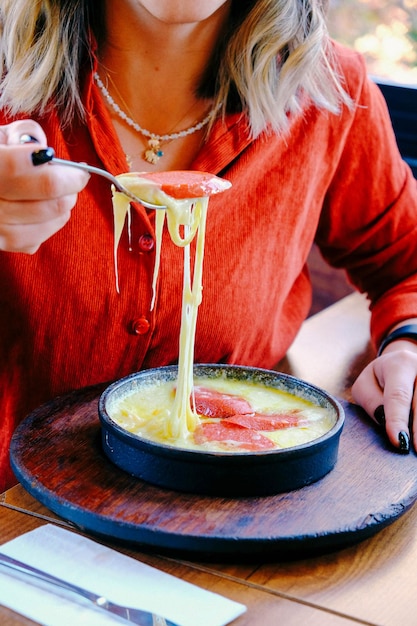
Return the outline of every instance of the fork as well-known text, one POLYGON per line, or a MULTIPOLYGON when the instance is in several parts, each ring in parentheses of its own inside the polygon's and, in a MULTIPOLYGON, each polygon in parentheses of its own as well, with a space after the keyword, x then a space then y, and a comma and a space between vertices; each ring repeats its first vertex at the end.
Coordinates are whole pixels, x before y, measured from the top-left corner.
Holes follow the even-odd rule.
POLYGON ((44 164, 48 162, 74 167, 86 171, 90 173, 99 175, 106 178, 111 181, 115 188, 127 196, 133 201, 142 204, 145 208, 152 209, 166 209, 166 206, 153 204, 145 201, 135 195, 123 185, 120 182, 117 178, 105 170, 100 168, 83 163, 68 160, 55 157, 55 153, 52 147, 38 150, 32 153, 32 163, 36 166, 44 164))
POLYGON ((88 600, 97 607, 115 615, 131 623, 141 626, 177 626, 179 625, 161 616, 144 610, 129 607, 117 604, 112 602, 105 597, 94 593, 90 591, 61 579, 8 556, 0 552, 0 564, 6 567, 33 577, 78 595, 88 600))

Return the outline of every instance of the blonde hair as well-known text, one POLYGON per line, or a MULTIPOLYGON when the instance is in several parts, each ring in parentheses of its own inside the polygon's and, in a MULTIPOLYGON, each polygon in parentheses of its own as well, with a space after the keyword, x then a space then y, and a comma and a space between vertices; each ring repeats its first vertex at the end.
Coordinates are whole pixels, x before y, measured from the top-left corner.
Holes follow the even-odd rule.
POLYGON ((335 113, 339 112, 342 103, 350 105, 350 99, 342 85, 333 56, 325 18, 325 7, 321 0, 258 0, 239 28, 231 37, 226 48, 223 62, 220 66, 218 97, 220 101, 225 99, 232 86, 237 90, 244 110, 248 111, 252 133, 255 137, 268 126, 274 131, 279 131, 288 127, 288 113, 300 113, 308 98, 317 105, 335 113))
POLYGON ((83 58, 88 57, 89 20, 88 3, 83 0, 60 0, 0 0, 0 63, 2 79, 0 85, 0 107, 7 109, 13 115, 24 113, 31 114, 37 112, 44 115, 51 103, 62 111, 67 120, 77 112, 82 113, 83 109, 80 93, 80 75, 83 58))
MULTIPOLYGON (((232 110, 241 110, 247 113, 252 134, 256 136, 267 128, 277 132, 288 127, 288 114, 301 112, 306 100, 337 114, 342 104, 350 105, 350 99, 344 89, 332 56, 325 19, 325 0, 232 0, 230 24, 203 78, 200 93, 210 93, 223 113, 232 110)), ((7 109, 12 115, 21 114, 45 113, 51 106, 58 107, 64 124, 68 122, 76 115, 84 113, 80 92, 82 75, 91 65, 90 34, 94 35, 99 42, 105 38, 104 23, 104 3, 92 0, 23 0, 0 0, 0 63, 2 79, 0 83, 0 107, 7 109)))

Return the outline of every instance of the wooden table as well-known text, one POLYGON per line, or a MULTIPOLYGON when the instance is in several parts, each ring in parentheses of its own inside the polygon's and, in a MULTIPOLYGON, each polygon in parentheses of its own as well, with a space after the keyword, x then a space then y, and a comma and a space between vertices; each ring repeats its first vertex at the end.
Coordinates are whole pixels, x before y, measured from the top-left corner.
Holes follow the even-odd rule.
MULTIPOLYGON (((414 506, 398 520, 371 538, 353 546, 322 556, 300 560, 265 563, 217 563, 189 562, 174 558, 116 547, 120 550, 168 573, 247 605, 247 613, 235 621, 236 626, 300 626, 347 626, 357 624, 369 624, 381 626, 416 626, 417 618, 414 602, 417 577, 417 507, 414 506)), ((320 386, 340 397, 350 400, 350 387, 356 375, 373 354, 369 341, 367 305, 363 297, 353 294, 306 321, 298 337, 279 369, 293 374, 320 386)), ((0 544, 47 522, 74 529, 71 524, 59 519, 28 494, 20 485, 0 495, 0 544)), ((0 623, 5 626, 21 626, 34 623, 4 608, 0 607, 0 623)))

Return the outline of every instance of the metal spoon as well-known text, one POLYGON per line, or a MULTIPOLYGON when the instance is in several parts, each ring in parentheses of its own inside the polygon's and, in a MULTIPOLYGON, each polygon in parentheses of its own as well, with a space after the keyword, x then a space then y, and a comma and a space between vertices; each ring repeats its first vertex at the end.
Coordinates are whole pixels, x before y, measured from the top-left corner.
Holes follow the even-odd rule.
POLYGON ((161 209, 165 210, 167 207, 163 205, 157 205, 145 201, 135 195, 123 185, 120 182, 117 178, 105 170, 100 168, 83 163, 62 159, 56 157, 53 148, 48 147, 48 148, 38 150, 32 153, 32 161, 35 166, 41 165, 50 162, 73 167, 87 171, 90 173, 99 175, 106 178, 111 181, 115 188, 127 196, 133 201, 142 204, 145 208, 152 209, 161 209))

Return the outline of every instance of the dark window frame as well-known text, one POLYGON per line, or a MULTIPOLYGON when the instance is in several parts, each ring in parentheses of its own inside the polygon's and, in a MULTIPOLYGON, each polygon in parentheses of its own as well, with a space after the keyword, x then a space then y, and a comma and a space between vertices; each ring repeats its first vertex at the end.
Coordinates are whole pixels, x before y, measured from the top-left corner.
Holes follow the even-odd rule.
POLYGON ((417 179, 417 87, 398 85, 383 81, 380 79, 375 79, 386 100, 400 151, 404 159, 410 166, 417 179))

